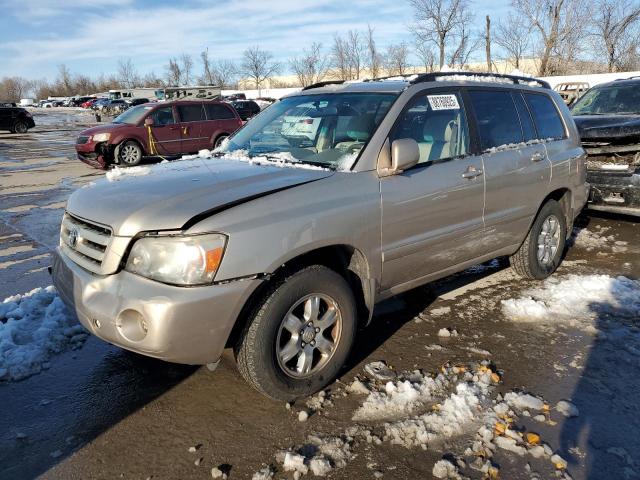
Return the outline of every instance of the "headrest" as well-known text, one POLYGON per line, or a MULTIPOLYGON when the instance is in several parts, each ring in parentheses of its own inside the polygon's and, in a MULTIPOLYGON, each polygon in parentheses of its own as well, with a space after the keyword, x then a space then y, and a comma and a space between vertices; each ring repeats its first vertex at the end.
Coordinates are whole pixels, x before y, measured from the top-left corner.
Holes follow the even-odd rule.
POLYGON ((347 127, 346 134, 352 139, 359 142, 364 142, 368 140, 371 134, 373 127, 373 114, 363 114, 352 117, 349 122, 347 127))

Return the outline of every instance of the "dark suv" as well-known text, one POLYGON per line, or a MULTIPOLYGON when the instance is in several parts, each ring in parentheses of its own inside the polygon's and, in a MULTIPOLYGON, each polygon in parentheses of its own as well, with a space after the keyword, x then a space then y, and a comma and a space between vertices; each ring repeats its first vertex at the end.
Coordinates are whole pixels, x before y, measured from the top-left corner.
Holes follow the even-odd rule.
POLYGON ((126 166, 134 166, 139 164, 145 156, 166 157, 173 157, 219 146, 222 141, 242 126, 242 122, 235 111, 228 104, 216 101, 198 100, 181 100, 169 102, 149 103, 130 108, 120 115, 110 124, 95 127, 82 131, 77 139, 75 147, 80 160, 98 168, 105 168, 114 163, 126 166))
POLYGON ((640 76, 630 79, 618 80, 596 86, 587 91, 572 107, 571 111, 581 136, 582 144, 587 153, 587 180, 591 185, 589 208, 593 209, 640 216, 640 76))
POLYGON ((255 102, 251 100, 236 100, 231 103, 243 121, 246 121, 252 117, 260 113, 260 106, 255 102))
POLYGON ((0 104, 0 130, 8 130, 13 133, 26 133, 31 128, 36 126, 31 114, 23 108, 12 106, 2 106, 6 104, 0 104))

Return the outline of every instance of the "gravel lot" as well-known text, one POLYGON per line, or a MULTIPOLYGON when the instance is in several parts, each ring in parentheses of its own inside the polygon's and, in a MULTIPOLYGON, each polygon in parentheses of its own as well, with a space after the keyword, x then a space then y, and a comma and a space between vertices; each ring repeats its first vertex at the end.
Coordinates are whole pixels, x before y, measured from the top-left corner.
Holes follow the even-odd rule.
MULTIPOLYGON (((640 430, 638 369, 640 365, 640 304, 637 299, 640 274, 640 227, 632 218, 582 215, 576 228, 575 244, 551 283, 529 282, 514 278, 503 260, 493 261, 379 304, 372 325, 361 333, 347 369, 323 396, 289 406, 265 399, 248 387, 236 372, 232 352, 226 352, 217 371, 171 364, 132 355, 92 337, 51 357, 41 372, 19 381, 0 381, 0 478, 46 478, 209 479, 214 466, 234 479, 250 478, 261 469, 273 472, 273 478, 294 478, 293 464, 299 453, 308 460, 322 451, 312 435, 318 435, 325 447, 338 438, 338 448, 325 455, 331 467, 327 478, 428 478, 441 472, 433 466, 444 458, 457 466, 449 478, 484 478, 489 474, 475 469, 488 457, 503 479, 555 478, 567 475, 574 479, 640 478, 640 430), (468 385, 478 385, 474 418, 446 418, 447 408, 458 400, 452 389, 464 379, 465 371, 477 375, 468 385), (440 372, 446 385, 428 396, 399 400, 392 389, 414 388, 440 372), (379 360, 391 367, 391 386, 366 374, 364 366, 379 360), (494 449, 479 456, 478 443, 489 416, 494 449), (507 400, 509 392, 527 392, 542 402, 542 407, 507 400), (435 432, 427 440, 405 445, 425 423, 435 432), (578 416, 566 417, 558 401, 569 400, 578 410, 578 416), (376 400, 387 408, 379 417, 365 411, 376 400), (437 430, 434 422, 447 420, 454 431, 437 430), (550 451, 536 458, 534 447, 546 444, 550 451), (510 410, 498 412, 504 396, 510 410), (490 372, 484 384, 482 372, 490 372)), ((35 110, 36 128, 21 136, 0 132, 0 299, 51 284, 46 268, 58 240, 58 230, 66 199, 73 190, 105 174, 76 161, 73 144, 77 132, 93 124, 93 116, 73 109, 35 110)))

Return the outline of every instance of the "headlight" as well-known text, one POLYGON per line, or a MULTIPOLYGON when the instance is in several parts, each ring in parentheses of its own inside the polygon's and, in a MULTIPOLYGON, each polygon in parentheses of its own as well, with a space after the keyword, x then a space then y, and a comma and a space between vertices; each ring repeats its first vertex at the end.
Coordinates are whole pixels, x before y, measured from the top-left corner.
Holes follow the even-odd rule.
POLYGON ((111 135, 110 133, 100 133, 93 135, 93 137, 92 138, 94 142, 103 142, 108 141, 111 135))
POLYGON ((177 285, 200 285, 212 282, 222 259, 226 243, 226 236, 219 234, 205 234, 188 236, 149 236, 138 239, 134 244, 129 255, 125 269, 130 272, 165 283, 177 285))

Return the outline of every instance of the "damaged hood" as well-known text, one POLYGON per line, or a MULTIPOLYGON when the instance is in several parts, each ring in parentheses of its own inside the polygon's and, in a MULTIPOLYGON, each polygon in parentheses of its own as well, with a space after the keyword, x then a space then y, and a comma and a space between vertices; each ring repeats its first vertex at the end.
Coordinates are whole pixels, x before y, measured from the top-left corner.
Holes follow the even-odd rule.
POLYGON ((173 230, 186 228, 195 222, 225 208, 278 191, 331 176, 334 172, 330 170, 314 170, 302 168, 255 165, 247 162, 214 158, 207 159, 198 158, 148 166, 125 168, 109 172, 105 178, 79 189, 69 199, 66 210, 73 215, 111 227, 115 236, 133 236, 142 231, 173 230))
POLYGON ((573 117, 580 134, 582 141, 595 141, 615 143, 636 143, 640 142, 640 115, 581 115, 573 117))

